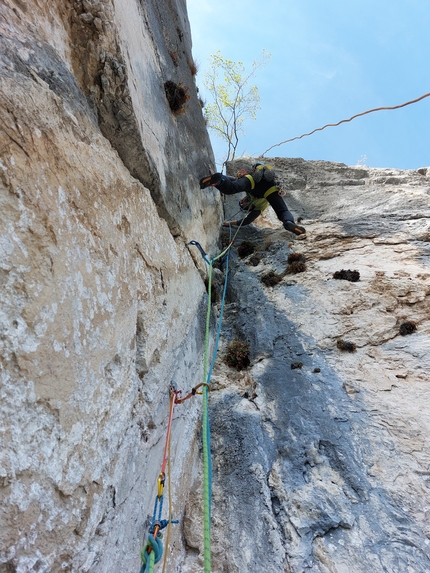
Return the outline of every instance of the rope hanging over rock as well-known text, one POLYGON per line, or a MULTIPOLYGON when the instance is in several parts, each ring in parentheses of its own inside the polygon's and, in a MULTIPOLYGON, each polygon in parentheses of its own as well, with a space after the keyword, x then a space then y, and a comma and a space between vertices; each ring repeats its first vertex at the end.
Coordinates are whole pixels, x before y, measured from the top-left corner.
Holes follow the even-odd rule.
POLYGON ((210 427, 208 411, 208 394, 210 387, 211 376, 218 349, 223 317, 228 279, 228 266, 230 251, 240 227, 239 226, 232 240, 230 227, 230 241, 228 246, 217 256, 209 260, 206 253, 198 242, 194 241, 190 243, 198 248, 203 258, 209 264, 208 275, 208 302, 206 318, 206 325, 204 355, 204 370, 203 377, 204 381, 200 386, 203 388, 202 393, 203 398, 202 409, 202 431, 203 453, 203 468, 204 472, 203 483, 204 537, 204 573, 210 573, 211 569, 211 540, 210 533, 211 511, 212 485, 212 467, 210 453, 210 427), (213 265, 215 261, 220 259, 225 262, 225 278, 217 332, 212 359, 208 366, 209 339, 210 329, 211 303, 212 275, 213 265))
MULTIPOLYGON (((176 389, 175 383, 171 383, 169 388, 170 396, 170 410, 165 443, 161 468, 157 482, 157 495, 155 500, 153 514, 147 542, 141 552, 142 567, 139 573, 153 573, 154 565, 160 560, 163 553, 163 548, 160 531, 172 523, 179 523, 171 519, 171 508, 169 504, 169 519, 161 520, 163 505, 166 466, 170 460, 170 442, 174 405, 182 403, 194 395, 199 394, 203 396, 203 417, 202 421, 204 482, 203 486, 204 518, 204 573, 210 573, 211 566, 210 557, 210 516, 211 494, 211 479, 212 469, 210 457, 210 432, 208 412, 208 394, 210 387, 210 378, 217 354, 227 287, 228 273, 228 261, 230 249, 235 240, 231 240, 227 248, 216 257, 210 259, 201 246, 197 241, 191 241, 189 245, 197 246, 205 262, 209 265, 208 300, 204 353, 204 381, 193 388, 185 397, 181 398, 181 391, 176 389), (214 261, 221 259, 226 262, 226 268, 224 286, 218 327, 214 350, 210 366, 208 369, 208 359, 210 324, 211 306, 212 271, 214 261), (202 387, 201 393, 197 390, 202 387)), ((166 552, 163 563, 166 564, 166 552)), ((169 499, 171 493, 169 488, 169 499)))

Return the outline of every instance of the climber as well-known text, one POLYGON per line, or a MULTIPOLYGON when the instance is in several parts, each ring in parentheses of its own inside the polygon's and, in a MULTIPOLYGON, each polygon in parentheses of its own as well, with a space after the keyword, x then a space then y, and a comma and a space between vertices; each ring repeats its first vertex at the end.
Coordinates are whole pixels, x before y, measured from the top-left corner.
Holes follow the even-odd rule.
POLYGON ((227 196, 245 191, 246 196, 239 201, 240 208, 247 213, 246 217, 240 220, 224 221, 223 226, 249 225, 271 204, 278 218, 283 224, 285 229, 297 235, 302 235, 306 233, 305 228, 295 223, 294 218, 282 198, 283 193, 275 179, 275 172, 271 166, 257 163, 252 166, 252 174, 247 174, 242 171, 238 173, 238 177, 234 178, 218 173, 204 177, 200 181, 200 188, 203 189, 210 186, 214 186, 227 196))

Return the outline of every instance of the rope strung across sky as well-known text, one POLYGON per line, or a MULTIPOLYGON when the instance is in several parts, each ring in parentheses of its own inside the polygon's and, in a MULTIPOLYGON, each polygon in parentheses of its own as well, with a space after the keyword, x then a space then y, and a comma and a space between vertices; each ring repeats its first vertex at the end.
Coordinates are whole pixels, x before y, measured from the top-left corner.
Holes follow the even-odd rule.
POLYGON ((417 98, 398 105, 392 106, 387 106, 375 108, 359 113, 354 115, 348 119, 343 119, 337 123, 331 124, 327 124, 322 127, 314 129, 313 131, 301 135, 281 142, 277 144, 273 145, 263 152, 263 154, 259 157, 264 157, 266 153, 275 147, 309 136, 328 127, 335 127, 345 123, 349 122, 358 117, 366 115, 374 112, 388 110, 393 110, 401 108, 418 102, 430 96, 430 92, 417 98))

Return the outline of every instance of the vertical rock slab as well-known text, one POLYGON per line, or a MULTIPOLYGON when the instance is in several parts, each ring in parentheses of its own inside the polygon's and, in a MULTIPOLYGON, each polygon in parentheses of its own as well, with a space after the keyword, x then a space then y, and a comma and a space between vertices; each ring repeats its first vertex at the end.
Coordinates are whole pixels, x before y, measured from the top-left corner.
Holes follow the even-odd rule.
MULTIPOLYGON (((230 340, 246 341, 250 345, 251 367, 239 373, 220 362, 214 376, 211 409, 214 469, 214 571, 255 570, 301 572, 427 571, 430 567, 429 534, 426 509, 429 503, 428 471, 430 451, 426 439, 428 424, 429 328, 429 179, 420 172, 347 166, 342 164, 278 158, 269 161, 278 171, 290 209, 307 229, 307 239, 295 239, 269 212, 254 225, 240 230, 235 245, 250 241, 254 253, 241 258, 235 249, 231 264, 230 303, 227 309, 221 356, 230 340), (287 270, 290 253, 302 254, 307 269, 295 274, 287 270), (360 279, 354 282, 334 278, 343 268, 357 271, 360 279), (270 270, 281 278, 273 287, 262 280, 270 270), (414 324, 416 329, 400 329, 406 320, 414 324)), ((243 159, 231 166, 231 171, 250 167, 251 160, 243 159)), ((227 201, 227 217, 234 218, 237 201, 227 201)))
MULTIPOLYGON (((149 524, 163 452, 169 401, 169 384, 173 380, 185 391, 201 380, 202 308, 206 300, 202 263, 191 255, 185 241, 199 238, 207 249, 216 248, 221 201, 212 191, 205 198, 197 187, 199 165, 204 165, 211 153, 201 113, 173 117, 163 91, 163 77, 160 55, 166 48, 148 40, 156 23, 148 23, 141 4, 82 1, 73 3, 6 0, 0 8, 0 253, 0 352, 1 358, 0 387, 0 493, 1 499, 0 568, 18 572, 139 570, 140 549, 149 524), (136 36, 118 37, 137 27, 136 36)), ((199 401, 189 401, 176 412, 172 448, 176 516, 182 515, 186 496, 181 486, 195 479, 199 401)), ((166 4, 162 15, 170 30, 187 26, 186 13, 166 4)), ((189 33, 183 35, 183 60, 190 52, 189 33)), ((178 528, 175 536, 178 560, 183 552, 178 528)), ((189 71, 190 93, 196 98, 189 71)))

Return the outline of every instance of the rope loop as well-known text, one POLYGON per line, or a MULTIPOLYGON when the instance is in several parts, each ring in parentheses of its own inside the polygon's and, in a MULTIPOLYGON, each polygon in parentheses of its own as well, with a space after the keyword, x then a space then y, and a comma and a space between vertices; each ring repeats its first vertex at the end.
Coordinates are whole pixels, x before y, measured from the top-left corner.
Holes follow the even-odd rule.
POLYGON ((162 556, 163 552, 163 548, 162 544, 161 539, 157 538, 150 534, 149 533, 147 544, 142 548, 141 555, 141 560, 146 569, 141 568, 141 573, 146 573, 152 571, 154 564, 158 563, 162 556))
POLYGON ((202 395, 203 393, 202 391, 198 391, 198 388, 202 387, 206 387, 209 392, 210 390, 210 384, 206 383, 200 383, 200 384, 193 388, 192 391, 193 395, 196 394, 202 395))

